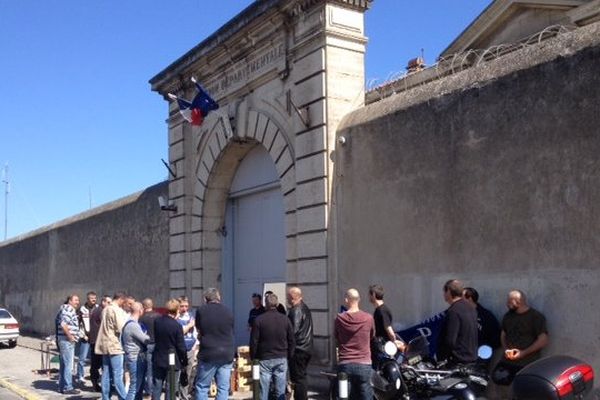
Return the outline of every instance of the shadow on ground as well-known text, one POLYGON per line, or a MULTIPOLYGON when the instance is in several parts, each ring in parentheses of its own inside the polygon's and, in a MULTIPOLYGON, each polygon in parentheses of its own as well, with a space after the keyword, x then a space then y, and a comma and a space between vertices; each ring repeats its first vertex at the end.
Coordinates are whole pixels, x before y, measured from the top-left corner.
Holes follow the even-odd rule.
MULTIPOLYGON (((48 379, 44 379, 36 380, 32 382, 32 387, 37 390, 51 391, 54 392, 58 395, 60 395, 57 388, 57 380, 48 379)), ((94 392, 92 387, 86 387, 75 387, 82 392, 76 395, 69 396, 65 396, 64 399, 75 400, 87 400, 94 399, 100 396, 100 393, 94 392)))
POLYGON ((32 382, 32 385, 34 389, 40 390, 53 391, 57 391, 57 383, 55 380, 49 379, 44 379, 42 380, 36 380, 32 382))

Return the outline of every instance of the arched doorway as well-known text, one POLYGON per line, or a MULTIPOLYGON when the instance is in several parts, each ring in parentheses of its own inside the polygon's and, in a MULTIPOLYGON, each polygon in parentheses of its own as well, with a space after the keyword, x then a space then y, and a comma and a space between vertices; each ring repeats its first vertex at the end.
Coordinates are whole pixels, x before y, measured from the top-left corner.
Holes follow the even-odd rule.
POLYGON ((284 204, 280 181, 275 164, 266 149, 258 144, 242 160, 236 172, 232 182, 225 214, 225 227, 227 234, 223 237, 222 280, 223 302, 233 309, 235 320, 235 332, 237 345, 249 344, 249 332, 247 325, 248 313, 251 307, 251 297, 253 293, 262 293, 263 283, 286 281, 286 260, 285 249, 284 204))

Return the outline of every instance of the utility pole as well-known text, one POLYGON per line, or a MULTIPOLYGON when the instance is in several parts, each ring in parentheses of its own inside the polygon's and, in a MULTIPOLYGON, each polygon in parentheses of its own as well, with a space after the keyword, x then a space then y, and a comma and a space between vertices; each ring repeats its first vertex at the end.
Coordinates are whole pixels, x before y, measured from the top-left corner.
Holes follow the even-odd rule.
POLYGON ((8 163, 6 163, 3 170, 3 175, 2 182, 4 183, 5 187, 5 193, 4 216, 4 240, 8 239, 7 238, 8 218, 8 200, 9 188, 8 167, 8 163))

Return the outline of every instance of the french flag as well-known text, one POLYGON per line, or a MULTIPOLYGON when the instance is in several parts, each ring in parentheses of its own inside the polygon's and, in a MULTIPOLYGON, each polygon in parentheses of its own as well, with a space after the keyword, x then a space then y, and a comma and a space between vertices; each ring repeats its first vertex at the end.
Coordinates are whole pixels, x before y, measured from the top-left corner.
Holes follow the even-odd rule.
POLYGON ((219 108, 218 104, 209 96, 192 76, 192 80, 195 84, 197 90, 197 94, 191 102, 185 99, 180 98, 170 93, 168 95, 170 98, 177 101, 182 117, 191 124, 199 127, 209 112, 219 108))

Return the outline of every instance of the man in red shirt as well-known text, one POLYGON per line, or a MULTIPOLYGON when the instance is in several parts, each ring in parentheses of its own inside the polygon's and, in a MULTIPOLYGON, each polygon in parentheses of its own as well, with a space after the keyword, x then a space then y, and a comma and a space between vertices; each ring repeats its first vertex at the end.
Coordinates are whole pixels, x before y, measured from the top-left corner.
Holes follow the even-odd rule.
POLYGON ((335 321, 334 334, 338 344, 338 372, 345 372, 348 376, 350 387, 350 399, 372 400, 373 393, 370 381, 372 372, 370 343, 375 334, 374 320, 370 314, 359 309, 360 296, 356 289, 347 289, 345 296, 345 304, 348 311, 338 314, 335 321))

